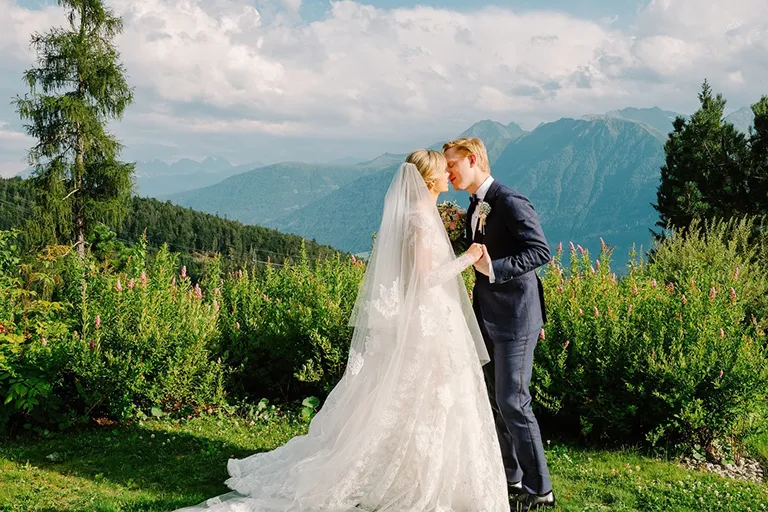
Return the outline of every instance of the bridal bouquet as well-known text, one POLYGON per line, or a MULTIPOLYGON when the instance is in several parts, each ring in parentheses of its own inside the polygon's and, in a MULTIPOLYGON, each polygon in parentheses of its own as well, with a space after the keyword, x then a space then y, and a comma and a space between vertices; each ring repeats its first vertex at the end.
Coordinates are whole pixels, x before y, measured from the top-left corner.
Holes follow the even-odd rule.
POLYGON ((438 210, 452 244, 456 249, 457 243, 461 242, 464 236, 465 226, 466 211, 459 206, 455 201, 446 201, 438 205, 438 210))

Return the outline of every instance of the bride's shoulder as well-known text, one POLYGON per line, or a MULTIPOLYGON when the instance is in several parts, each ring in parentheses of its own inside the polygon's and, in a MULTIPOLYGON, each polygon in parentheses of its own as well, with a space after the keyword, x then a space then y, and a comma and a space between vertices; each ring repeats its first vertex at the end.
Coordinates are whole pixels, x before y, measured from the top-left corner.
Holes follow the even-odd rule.
POLYGON ((420 205, 414 207, 409 210, 408 214, 408 218, 411 224, 414 224, 419 226, 423 225, 427 223, 431 223, 434 219, 434 212, 430 210, 427 206, 420 205))

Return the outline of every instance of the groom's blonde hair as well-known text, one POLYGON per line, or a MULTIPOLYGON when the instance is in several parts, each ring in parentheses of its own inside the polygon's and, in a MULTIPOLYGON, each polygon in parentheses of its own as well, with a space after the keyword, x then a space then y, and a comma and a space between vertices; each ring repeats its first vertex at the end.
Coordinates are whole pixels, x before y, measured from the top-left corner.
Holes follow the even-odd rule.
POLYGON ((478 138, 469 138, 466 137, 447 142, 443 146, 443 153, 452 148, 459 152, 463 156, 465 157, 471 154, 475 156, 477 165, 479 166, 481 170, 490 174, 490 166, 486 148, 483 142, 478 138))
POLYGON ((447 163, 443 154, 437 151, 424 149, 420 149, 412 152, 406 158, 404 162, 414 164, 423 178, 428 188, 432 189, 446 169, 447 163))

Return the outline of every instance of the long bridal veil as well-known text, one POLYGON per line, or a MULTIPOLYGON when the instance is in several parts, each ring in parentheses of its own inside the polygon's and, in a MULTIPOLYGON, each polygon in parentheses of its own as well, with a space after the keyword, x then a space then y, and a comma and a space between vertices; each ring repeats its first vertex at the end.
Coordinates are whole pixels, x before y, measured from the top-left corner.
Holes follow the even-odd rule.
POLYGON ((226 486, 235 491, 182 511, 251 512, 345 512, 508 511, 504 472, 481 367, 489 358, 460 273, 474 262, 466 256, 456 258, 435 205, 417 168, 408 162, 399 168, 385 197, 383 217, 350 320, 354 329, 345 373, 311 423, 307 435, 297 437, 273 451, 228 461, 226 486))

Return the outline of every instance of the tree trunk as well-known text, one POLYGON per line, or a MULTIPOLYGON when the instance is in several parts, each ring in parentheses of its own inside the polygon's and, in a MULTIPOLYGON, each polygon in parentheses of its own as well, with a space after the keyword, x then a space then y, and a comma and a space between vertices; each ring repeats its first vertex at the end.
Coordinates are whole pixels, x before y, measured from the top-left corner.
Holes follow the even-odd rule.
POLYGON ((83 135, 79 132, 77 139, 75 165, 75 178, 74 182, 75 188, 74 200, 73 204, 75 219, 75 229, 77 253, 81 260, 85 258, 85 226, 83 196, 83 179, 85 170, 84 159, 84 140, 83 135))

